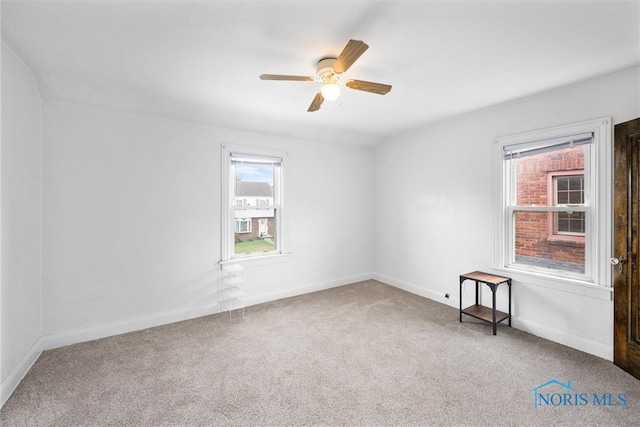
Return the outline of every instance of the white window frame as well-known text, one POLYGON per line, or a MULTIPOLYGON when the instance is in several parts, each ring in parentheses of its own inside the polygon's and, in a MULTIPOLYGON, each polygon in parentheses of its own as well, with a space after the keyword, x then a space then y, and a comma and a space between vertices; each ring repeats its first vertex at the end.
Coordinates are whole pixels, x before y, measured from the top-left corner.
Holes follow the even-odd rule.
MULTIPOLYGON (((542 279, 532 281, 543 286, 558 285, 566 290, 583 294, 591 294, 585 287, 611 287, 611 267, 607 261, 611 252, 611 221, 612 217, 611 182, 611 118, 607 117, 583 122, 528 132, 497 138, 494 143, 495 230, 495 245, 494 268, 511 274, 542 279), (585 158, 585 207, 576 207, 576 210, 589 210, 585 233, 585 274, 578 276, 574 274, 541 269, 530 268, 513 262, 513 248, 514 234, 510 196, 512 181, 504 159, 504 146, 520 144, 585 133, 591 133, 593 137, 589 158, 585 158), (582 289, 571 286, 576 285, 582 289)), ((546 206, 544 207, 531 207, 531 210, 549 211, 557 208, 546 206)), ((594 293, 603 298, 602 294, 594 293)))
POLYGON ((221 266, 228 263, 249 262, 260 260, 272 260, 290 254, 288 242, 288 227, 286 218, 285 189, 285 172, 287 165, 288 153, 282 150, 229 144, 222 144, 221 179, 222 184, 221 235, 221 266), (273 251, 248 254, 235 254, 234 248, 235 240, 235 211, 237 207, 234 203, 234 193, 233 186, 235 182, 231 175, 232 171, 231 157, 232 153, 240 153, 248 156, 280 158, 281 164, 276 175, 277 184, 275 188, 278 194, 274 194, 274 199, 279 201, 276 211, 276 240, 276 249, 273 251))

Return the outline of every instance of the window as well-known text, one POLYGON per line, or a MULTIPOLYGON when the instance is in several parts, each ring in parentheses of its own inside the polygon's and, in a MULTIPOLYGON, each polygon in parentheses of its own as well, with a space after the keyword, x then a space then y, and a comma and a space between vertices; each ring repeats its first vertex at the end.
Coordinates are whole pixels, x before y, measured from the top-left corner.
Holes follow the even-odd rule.
POLYGON ((235 223, 235 233, 251 233, 252 229, 252 222, 250 218, 236 218, 235 223))
MULTIPOLYGON (((553 206, 584 206, 584 173, 577 174, 557 175, 552 174, 552 191, 549 192, 553 199, 553 206)), ((554 213, 551 220, 553 225, 552 236, 576 236, 583 237, 585 234, 585 212, 577 212, 569 211, 567 212, 558 212, 554 213)))
POLYGON ((284 153, 255 148, 223 146, 223 230, 222 261, 234 259, 282 254, 283 250, 284 211, 283 204, 283 183, 282 174, 284 153))
POLYGON ((607 149, 610 145, 610 119, 603 119, 496 139, 496 159, 499 165, 496 169, 496 182, 500 189, 497 199, 496 234, 496 267, 511 270, 593 283, 597 282, 608 283, 603 269, 599 269, 597 260, 606 258, 606 249, 599 249, 598 241, 606 242, 608 230, 606 219, 610 198, 606 185, 597 178, 606 170, 609 156, 607 149))

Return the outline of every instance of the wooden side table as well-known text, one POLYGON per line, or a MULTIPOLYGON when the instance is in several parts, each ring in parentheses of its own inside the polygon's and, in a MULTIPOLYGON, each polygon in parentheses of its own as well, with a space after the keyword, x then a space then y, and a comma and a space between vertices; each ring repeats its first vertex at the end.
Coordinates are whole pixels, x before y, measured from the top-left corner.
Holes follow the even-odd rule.
POLYGON ((508 318, 508 326, 511 327, 511 278, 499 276, 477 271, 460 275, 460 322, 462 322, 462 315, 465 314, 493 324, 493 335, 497 334, 497 324, 508 318), (496 293, 498 286, 505 282, 508 286, 509 302, 508 313, 503 312, 496 310, 496 293), (466 279, 475 281, 475 304, 463 309, 462 306, 463 283, 466 279), (490 308, 479 304, 478 291, 479 283, 484 283, 492 290, 492 307, 490 308))

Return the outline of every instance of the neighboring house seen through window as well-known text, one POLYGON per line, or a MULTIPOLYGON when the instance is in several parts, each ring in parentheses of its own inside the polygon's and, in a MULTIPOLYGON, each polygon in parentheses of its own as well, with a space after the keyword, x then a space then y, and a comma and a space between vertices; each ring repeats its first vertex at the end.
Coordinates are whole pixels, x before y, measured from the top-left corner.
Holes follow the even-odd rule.
POLYGON ((277 216, 279 205, 276 200, 280 163, 279 159, 236 154, 231 156, 231 178, 234 184, 232 188, 234 198, 243 203, 236 203, 235 213, 236 229, 234 240, 234 255, 273 252, 277 250, 277 216), (267 226, 260 227, 260 223, 267 226))

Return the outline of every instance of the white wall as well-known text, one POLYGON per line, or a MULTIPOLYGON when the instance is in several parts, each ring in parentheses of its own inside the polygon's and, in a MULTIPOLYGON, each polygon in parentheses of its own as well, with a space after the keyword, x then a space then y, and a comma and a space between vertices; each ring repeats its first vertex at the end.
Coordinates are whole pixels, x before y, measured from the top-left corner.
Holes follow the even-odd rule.
MULTIPOLYGON (((639 69, 633 69, 392 136, 375 149, 263 135, 97 109, 41 101, 28 68, 3 43, 2 52, 2 379, 3 401, 43 349, 215 312, 216 269, 220 254, 220 153, 224 142, 288 150, 287 193, 292 255, 277 263, 255 263, 244 272, 249 304, 321 289, 372 277, 457 307, 458 274, 477 269, 491 269, 494 251, 492 167, 492 143, 495 137, 606 116, 618 123, 640 116, 639 69)), ((549 283, 518 278, 514 283, 514 326, 610 359, 612 340, 612 304, 606 292, 587 295, 551 288, 549 283)))
POLYGON ((370 277, 372 269, 371 149, 352 146, 273 137, 194 124, 69 105, 45 102, 43 116, 44 163, 44 262, 43 319, 46 348, 204 314, 215 311, 217 263, 220 259, 221 203, 221 144, 226 143, 282 149, 289 153, 286 174, 286 196, 293 254, 282 262, 249 266, 244 273, 249 304, 344 284, 370 277))
POLYGON ((41 101, 30 71, 6 44, 2 43, 2 94, 1 219, 2 240, 1 261, 1 376, 2 384, 0 400, 2 404, 40 354, 39 343, 41 332, 41 260, 42 204, 41 157, 42 153, 41 132, 41 101))
MULTIPOLYGON (((632 69, 402 133, 386 139, 374 152, 374 276, 386 282, 454 306, 459 302, 459 275, 474 270, 487 270, 501 275, 505 272, 491 270, 494 260, 493 142, 496 137, 609 116, 615 124, 640 116, 640 74, 638 68, 632 69)), ((545 281, 514 277, 513 294, 514 326, 612 360, 612 302, 608 291, 593 292, 586 296, 565 288, 558 290, 545 281)), ((499 295, 503 303, 506 289, 499 295)))

